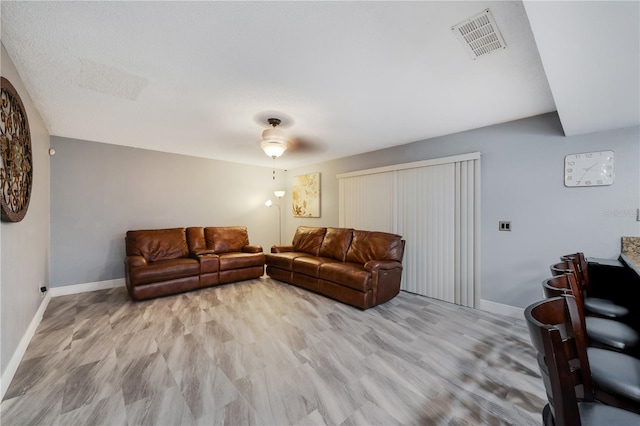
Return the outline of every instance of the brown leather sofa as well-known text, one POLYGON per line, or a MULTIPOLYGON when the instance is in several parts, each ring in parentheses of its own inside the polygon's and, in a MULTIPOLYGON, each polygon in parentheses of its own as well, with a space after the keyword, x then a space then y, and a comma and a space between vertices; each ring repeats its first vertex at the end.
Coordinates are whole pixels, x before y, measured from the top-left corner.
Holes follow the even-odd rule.
POLYGON ((332 228, 299 226, 290 245, 273 246, 270 253, 266 254, 266 272, 271 278, 305 288, 359 308, 364 310, 391 300, 399 293, 403 267, 401 262, 403 257, 405 241, 398 235, 388 233, 357 230, 346 228, 332 228))
POLYGON ((132 299, 140 300, 169 295, 209 286, 262 277, 264 270, 264 254, 261 246, 250 245, 246 227, 235 226, 233 227, 199 227, 127 231, 126 238, 125 278, 128 291, 132 299))

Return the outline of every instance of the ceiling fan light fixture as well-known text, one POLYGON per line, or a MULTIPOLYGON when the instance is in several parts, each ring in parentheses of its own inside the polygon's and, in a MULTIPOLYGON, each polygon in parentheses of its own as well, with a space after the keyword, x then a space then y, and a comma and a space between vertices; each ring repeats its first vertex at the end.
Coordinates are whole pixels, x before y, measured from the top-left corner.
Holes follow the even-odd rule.
POLYGON ((268 121, 272 127, 265 129, 262 133, 262 138, 261 147, 267 156, 274 158, 280 157, 288 148, 288 143, 286 133, 281 129, 277 127, 280 124, 281 120, 274 118, 270 118, 268 121))
POLYGON ((286 144, 280 142, 272 141, 264 141, 261 143, 261 147, 267 156, 274 158, 279 157, 285 152, 287 148, 286 144))

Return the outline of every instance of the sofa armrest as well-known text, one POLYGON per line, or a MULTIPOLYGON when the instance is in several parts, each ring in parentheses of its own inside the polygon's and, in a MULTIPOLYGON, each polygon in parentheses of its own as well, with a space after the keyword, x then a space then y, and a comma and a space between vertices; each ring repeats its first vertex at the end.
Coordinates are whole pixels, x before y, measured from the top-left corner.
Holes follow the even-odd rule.
POLYGON ((373 294, 372 301, 374 306, 389 301, 399 293, 403 268, 402 264, 398 261, 388 260, 379 261, 373 260, 365 263, 365 270, 371 273, 372 292, 373 294))
POLYGON ((242 252, 249 253, 259 253, 263 252, 263 250, 261 246, 257 245, 247 245, 242 248, 242 252))
POLYGON ((275 245, 271 247, 271 253, 277 253, 290 252, 294 251, 294 246, 292 245, 275 245))
POLYGON ((389 270, 398 268, 402 271, 403 267, 401 263, 397 261, 391 260, 372 260, 367 262, 364 266, 365 271, 372 272, 378 270, 389 270))
POLYGON ((203 252, 206 251, 211 253, 202 253, 197 256, 197 260, 199 261, 200 265, 200 274, 206 274, 215 273, 219 272, 219 256, 213 253, 213 250, 202 250, 203 252))
POLYGON ((211 249, 197 249, 192 251, 192 256, 197 257, 208 255, 215 254, 215 251, 211 249))
POLYGON ((146 266, 147 262, 145 258, 142 256, 133 255, 135 256, 127 256, 125 259, 125 265, 127 269, 129 269, 135 267, 146 266))

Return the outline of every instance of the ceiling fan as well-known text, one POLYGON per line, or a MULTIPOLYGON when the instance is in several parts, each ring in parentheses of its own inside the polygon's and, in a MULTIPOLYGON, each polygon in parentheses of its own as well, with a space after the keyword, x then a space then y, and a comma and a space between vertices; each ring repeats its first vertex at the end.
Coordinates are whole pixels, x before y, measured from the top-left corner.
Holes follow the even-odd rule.
POLYGON ((284 129, 292 126, 294 122, 292 118, 283 113, 272 111, 266 111, 255 116, 255 121, 262 125, 267 122, 269 127, 262 132, 262 138, 260 145, 266 155, 274 159, 280 157, 286 152, 287 157, 294 155, 304 155, 316 152, 321 152, 325 150, 325 145, 318 140, 314 140, 304 136, 294 135, 288 135, 284 129))

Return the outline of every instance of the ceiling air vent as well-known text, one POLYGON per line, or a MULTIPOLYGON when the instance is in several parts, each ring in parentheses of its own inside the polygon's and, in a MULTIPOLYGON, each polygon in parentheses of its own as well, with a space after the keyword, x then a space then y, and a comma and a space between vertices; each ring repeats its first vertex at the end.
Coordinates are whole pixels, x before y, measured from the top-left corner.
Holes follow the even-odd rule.
POLYGON ((494 19, 488 7, 483 12, 450 28, 454 33, 472 59, 475 59, 499 50, 505 49, 506 45, 502 37, 494 19))

